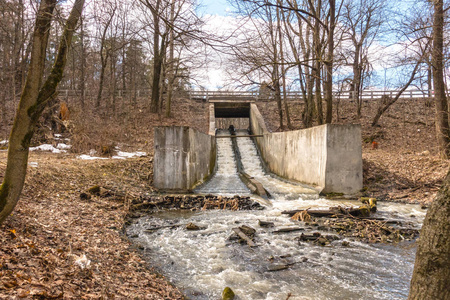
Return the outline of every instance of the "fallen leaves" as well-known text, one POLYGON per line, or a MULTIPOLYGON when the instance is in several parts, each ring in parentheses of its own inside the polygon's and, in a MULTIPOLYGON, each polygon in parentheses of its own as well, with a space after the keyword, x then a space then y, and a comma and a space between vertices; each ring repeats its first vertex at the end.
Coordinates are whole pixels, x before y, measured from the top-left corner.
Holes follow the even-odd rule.
POLYGON ((121 231, 127 210, 124 200, 119 203, 118 198, 93 196, 90 202, 79 200, 79 190, 85 190, 100 178, 102 186, 114 186, 114 190, 126 189, 130 195, 142 190, 143 182, 139 179, 139 175, 122 169, 125 164, 133 169, 133 164, 142 166, 143 158, 125 162, 99 163, 93 168, 92 163, 76 162, 60 164, 60 158, 50 158, 47 153, 33 154, 43 169, 30 171, 26 188, 13 216, 9 217, 0 227, 0 299, 102 299, 116 298, 121 299, 182 299, 181 293, 163 278, 153 272, 128 241, 122 236, 121 231), (106 170, 110 170, 106 179, 101 176, 106 170), (44 186, 44 189, 30 188, 44 186))

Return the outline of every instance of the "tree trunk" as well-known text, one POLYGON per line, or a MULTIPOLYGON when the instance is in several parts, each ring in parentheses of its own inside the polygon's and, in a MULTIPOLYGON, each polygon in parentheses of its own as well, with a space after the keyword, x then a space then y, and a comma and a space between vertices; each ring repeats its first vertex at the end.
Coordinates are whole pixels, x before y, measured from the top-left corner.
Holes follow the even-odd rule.
MULTIPOLYGON (((279 118, 280 128, 282 132, 284 128, 283 117, 282 102, 281 93, 281 89, 280 84, 278 79, 277 78, 274 82, 275 95, 275 99, 277 103, 277 105, 279 116, 279 118)), ((274 67, 278 68, 277 66, 274 67)))
MULTIPOLYGON (((175 73, 176 67, 175 69, 174 52, 174 31, 171 27, 169 35, 169 53, 168 72, 169 76, 166 107, 166 116, 168 119, 171 115, 171 106, 172 102, 173 92, 175 77, 175 73)), ((170 21, 173 25, 175 17, 175 0, 172 0, 171 3, 170 17, 170 21)))
POLYGON ((326 80, 325 85, 326 109, 326 118, 325 123, 332 123, 332 115, 333 97, 332 93, 333 81, 332 75, 333 71, 334 49, 334 40, 335 18, 335 0, 329 0, 330 10, 330 16, 328 36, 328 57, 326 63, 326 80))
POLYGON ((322 53, 320 39, 320 24, 319 20, 320 18, 321 0, 319 0, 317 4, 313 34, 314 52, 315 53, 313 74, 315 81, 315 95, 317 110, 317 120, 319 125, 323 124, 323 113, 321 89, 321 76, 322 62, 321 64, 322 58, 322 53))
POLYGON ((443 35, 444 21, 443 0, 433 0, 434 5, 433 28, 433 44, 432 57, 433 79, 435 94, 436 124, 437 140, 438 140, 440 155, 442 159, 448 159, 450 154, 449 120, 448 119, 448 105, 445 93, 445 89, 443 67, 443 35))
POLYGON ((427 213, 420 235, 413 274, 410 287, 409 300, 420 300, 424 299, 443 300, 450 300, 450 222, 449 218, 450 214, 450 171, 445 179, 443 186, 438 193, 427 213))
POLYGON ((35 129, 36 124, 44 109, 49 98, 55 93, 57 86, 62 78, 63 72, 67 59, 67 54, 77 22, 80 17, 82 9, 84 4, 84 0, 77 0, 74 4, 62 35, 54 64, 50 73, 45 82, 41 87, 45 63, 47 45, 53 13, 57 0, 42 0, 37 13, 35 27, 32 40, 32 45, 30 65, 26 80, 10 136, 7 164, 2 185, 0 187, 0 224, 10 215, 17 203, 21 193, 25 179, 27 167, 29 149, 29 145, 35 129))
POLYGON ((106 66, 108 58, 108 55, 105 56, 102 52, 101 54, 101 68, 99 82, 99 87, 96 100, 96 108, 99 108, 101 103, 104 81, 106 66))
POLYGON ((86 80, 85 77, 86 77, 85 73, 86 61, 86 53, 84 39, 85 32, 84 31, 84 23, 82 18, 80 18, 80 37, 81 51, 80 56, 81 54, 80 61, 80 90, 81 94, 80 97, 81 107, 84 112, 85 106, 85 95, 86 83, 85 85, 86 80))
POLYGON ((357 117, 361 119, 362 113, 361 115, 362 106, 360 94, 361 79, 360 58, 360 53, 361 47, 357 44, 355 44, 355 55, 353 65, 353 80, 352 84, 353 90, 353 100, 355 101, 357 108, 357 117))
POLYGON ((153 52, 154 57, 153 62, 153 73, 152 86, 151 103, 150 108, 152 113, 157 113, 159 110, 160 86, 160 78, 162 67, 162 55, 160 47, 160 36, 159 21, 160 23, 159 9, 161 1, 157 0, 155 9, 152 10, 154 25, 155 31, 154 29, 153 52))

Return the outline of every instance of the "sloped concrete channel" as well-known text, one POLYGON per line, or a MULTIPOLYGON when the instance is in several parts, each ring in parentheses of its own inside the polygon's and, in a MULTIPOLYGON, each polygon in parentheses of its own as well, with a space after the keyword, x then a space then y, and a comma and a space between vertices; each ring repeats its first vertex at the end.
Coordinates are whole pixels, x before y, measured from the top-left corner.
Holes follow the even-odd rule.
MULTIPOLYGON (((295 221, 281 213, 286 210, 307 209, 323 209, 333 206, 354 206, 360 204, 353 200, 328 200, 319 196, 319 191, 351 194, 361 188, 362 178, 360 139, 360 129, 356 126, 342 127, 324 126, 305 131, 285 133, 269 133, 258 111, 253 109, 252 102, 241 106, 230 105, 245 117, 247 106, 249 119, 242 124, 250 124, 250 131, 237 129, 236 136, 253 134, 257 137, 223 137, 231 134, 226 130, 217 130, 212 119, 209 136, 186 127, 159 128, 155 132, 155 184, 162 191, 189 191, 201 194, 250 195, 251 191, 242 181, 249 178, 259 183, 266 190, 269 199, 264 210, 246 211, 213 210, 207 211, 170 210, 155 211, 134 221, 126 230, 130 239, 141 247, 151 263, 187 294, 188 299, 208 300, 220 299, 222 290, 229 285, 241 300, 360 299, 406 299, 414 263, 415 245, 411 240, 395 244, 368 244, 352 238, 338 238, 325 246, 303 241, 300 237, 303 233, 317 232, 323 235, 332 235, 329 229, 306 222, 295 221), (256 229, 253 248, 230 239, 234 227, 245 225, 256 229), (189 223, 199 226, 197 231, 186 230, 189 223)), ((419 229, 426 213, 419 206, 381 202, 374 216, 419 229)), ((222 106, 218 113, 228 117, 227 105, 222 106)), ((213 103, 211 115, 215 116, 213 103)))

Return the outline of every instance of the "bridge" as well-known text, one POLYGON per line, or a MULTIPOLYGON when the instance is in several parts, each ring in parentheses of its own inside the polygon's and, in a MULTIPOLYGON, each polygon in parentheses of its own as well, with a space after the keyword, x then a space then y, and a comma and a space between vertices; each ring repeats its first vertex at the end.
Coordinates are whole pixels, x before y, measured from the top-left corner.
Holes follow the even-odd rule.
MULTIPOLYGON (((224 91, 192 90, 187 92, 188 95, 191 100, 204 101, 215 100, 219 99, 226 100, 238 100, 269 101, 273 99, 273 94, 268 94, 262 95, 257 91, 224 91)), ((399 90, 361 90, 361 96, 363 100, 370 100, 377 99, 384 95, 392 97, 396 95, 399 90)), ((414 99, 433 98, 434 95, 434 91, 415 89, 403 91, 401 98, 414 99)), ((151 89, 140 89, 135 91, 129 90, 122 90, 118 89, 114 94, 118 97, 130 97, 134 95, 139 98, 151 96, 151 89)), ((283 92, 280 97, 284 100, 284 96, 288 101, 300 101, 303 99, 303 95, 301 91, 288 91, 285 96, 283 92)), ((354 92, 350 91, 333 91, 333 98, 338 100, 345 99, 354 99, 354 92)), ((57 91, 61 97, 79 97, 81 94, 81 90, 61 89, 57 91)), ((84 93, 86 97, 96 97, 96 91, 92 90, 85 90, 84 93)))
MULTIPOLYGON (((274 99, 274 93, 264 93, 262 94, 258 91, 212 91, 204 90, 202 91, 189 91, 189 98, 192 100, 198 100, 208 102, 212 100, 233 100, 238 102, 243 100, 264 101, 269 101, 274 99)), ((383 96, 395 97, 399 90, 363 90, 360 97, 364 100, 371 100, 378 99, 383 96)), ((434 91, 414 89, 407 90, 402 93, 401 98, 414 99, 433 98, 434 94, 434 91)), ((281 92, 281 99, 285 99, 289 101, 302 101, 303 97, 303 93, 300 91, 289 91, 285 93, 281 92)), ((333 99, 339 100, 346 99, 353 99, 355 95, 355 91, 333 91, 333 99)), ((322 97, 326 96, 322 91, 322 97)))

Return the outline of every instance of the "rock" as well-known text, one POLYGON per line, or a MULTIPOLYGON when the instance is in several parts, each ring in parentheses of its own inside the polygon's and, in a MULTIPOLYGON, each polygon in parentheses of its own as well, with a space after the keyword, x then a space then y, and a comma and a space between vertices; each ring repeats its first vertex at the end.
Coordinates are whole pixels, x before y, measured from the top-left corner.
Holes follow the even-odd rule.
POLYGON ((234 231, 228 238, 229 241, 234 241, 239 240, 239 237, 234 231))
POLYGON ((233 300, 235 297, 235 295, 233 291, 230 287, 225 287, 222 293, 222 300, 233 300))
POLYGON ((262 227, 266 228, 270 227, 274 227, 274 223, 272 222, 270 222, 258 220, 259 226, 262 227))
POLYGON ((80 194, 80 199, 83 200, 89 200, 91 199, 91 195, 88 194, 83 192, 83 193, 80 194))
POLYGON ((330 243, 327 238, 323 237, 319 237, 315 242, 320 245, 323 246, 328 245, 330 243))
POLYGON ((101 190, 100 186, 96 185, 93 186, 87 190, 87 192, 93 195, 99 195, 101 190))
POLYGON ((193 223, 189 223, 186 225, 186 229, 192 231, 200 230, 201 228, 197 225, 193 223))
POLYGON ((288 265, 284 264, 273 264, 268 266, 267 271, 272 272, 283 270, 284 270, 288 268, 288 265))
POLYGON ((306 234, 302 233, 299 239, 301 241, 315 241, 321 237, 321 234, 319 232, 315 232, 311 234, 306 234))
POLYGON ((256 231, 255 229, 251 227, 246 225, 243 225, 238 228, 247 236, 252 238, 255 235, 256 231))
POLYGON ((351 244, 347 241, 343 241, 342 244, 342 246, 347 247, 351 246, 349 245, 351 244))
POLYGON ((377 202, 376 198, 362 197, 361 196, 360 200, 362 203, 369 207, 371 212, 376 212, 377 208, 377 202))

